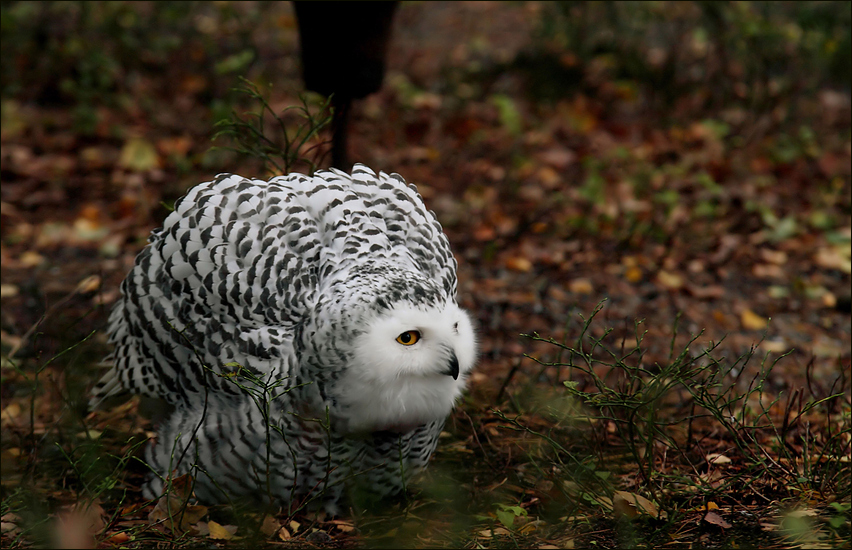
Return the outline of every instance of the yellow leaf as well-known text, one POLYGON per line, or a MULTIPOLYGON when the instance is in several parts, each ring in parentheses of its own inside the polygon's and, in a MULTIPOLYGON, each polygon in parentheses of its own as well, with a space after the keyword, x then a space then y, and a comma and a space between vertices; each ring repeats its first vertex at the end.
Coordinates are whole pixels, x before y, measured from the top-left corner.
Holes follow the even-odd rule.
POLYGON ((684 286, 684 281, 682 277, 678 274, 663 270, 660 270, 657 275, 657 280, 665 287, 671 289, 678 289, 684 286))
POLYGON ((160 167, 160 159, 154 146, 147 140, 140 138, 130 138, 122 149, 119 160, 119 165, 124 168, 134 171, 143 172, 160 167))
POLYGON ((21 414, 22 410, 18 403, 14 402, 10 404, 0 412, 0 420, 2 420, 4 424, 9 421, 17 417, 21 414))
POLYGON ((745 309, 741 314, 741 323, 744 329, 751 330, 763 330, 767 325, 767 319, 756 314, 749 309, 745 309))
POLYGON ((233 538, 236 531, 236 526, 223 526, 214 521, 209 521, 208 524, 210 538, 216 540, 230 540, 233 538))
POLYGON ((706 504, 706 510, 709 511, 715 510, 719 509, 719 507, 716 503, 711 501, 706 504))
POLYGON ((643 275, 642 270, 640 267, 634 265, 627 268, 624 273, 625 278, 628 282, 632 283, 636 283, 641 280, 643 275))

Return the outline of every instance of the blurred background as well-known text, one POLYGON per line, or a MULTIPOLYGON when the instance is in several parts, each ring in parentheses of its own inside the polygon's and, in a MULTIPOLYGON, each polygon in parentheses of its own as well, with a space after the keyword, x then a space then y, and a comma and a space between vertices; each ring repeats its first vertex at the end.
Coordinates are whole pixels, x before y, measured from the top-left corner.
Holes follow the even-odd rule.
MULTIPOLYGON (((445 228, 459 263, 460 303, 478 319, 482 358, 466 402, 447 427, 455 441, 438 461, 455 466, 491 456, 487 475, 478 469, 470 490, 480 498, 507 478, 505 507, 490 517, 512 535, 542 501, 558 503, 553 526, 577 497, 563 486, 560 498, 515 455, 493 409, 548 418, 553 396, 564 394, 569 369, 537 364, 524 354, 555 362, 563 354, 550 343, 518 336, 535 332, 559 342, 605 336, 616 350, 636 334, 635 320, 644 320, 642 365, 654 373, 696 335, 698 344, 723 342, 716 350, 735 372, 731 384, 746 392, 753 378, 735 376, 783 358, 762 387, 767 401, 807 386, 814 401, 849 389, 850 337, 850 70, 851 2, 401 2, 393 17, 382 88, 352 103, 348 129, 348 160, 403 176, 416 185, 445 228), (603 308, 588 328, 584 321, 604 298, 603 308), (735 359, 751 351, 757 356, 747 368, 735 359), (507 509, 519 523, 506 525, 507 509)), ((81 467, 106 451, 123 457, 127 435, 151 431, 145 420, 125 410, 113 418, 85 421, 85 392, 98 373, 97 364, 108 350, 103 329, 120 283, 151 232, 186 189, 223 171, 264 178, 278 172, 265 153, 244 142, 246 121, 263 121, 271 139, 283 148, 282 128, 294 136, 310 112, 317 131, 291 149, 294 171, 329 166, 331 133, 321 97, 304 91, 298 22, 291 2, 1 2, 3 59, 0 67, 2 186, 3 513, 29 517, 29 527, 108 480, 114 484, 98 493, 115 508, 115 488, 136 483, 119 475, 127 463, 96 475, 81 467)), ((848 396, 819 421, 828 426, 839 413, 848 454, 848 396)), ((568 540, 567 530, 537 540, 568 540)))

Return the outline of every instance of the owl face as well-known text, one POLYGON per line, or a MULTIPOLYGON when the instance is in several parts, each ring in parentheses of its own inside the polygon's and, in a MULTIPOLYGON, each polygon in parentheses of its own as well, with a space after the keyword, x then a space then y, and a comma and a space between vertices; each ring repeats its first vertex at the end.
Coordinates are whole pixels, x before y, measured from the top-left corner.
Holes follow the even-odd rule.
POLYGON ((384 430, 405 431, 448 415, 465 386, 467 377, 476 360, 476 341, 471 321, 467 313, 451 301, 438 307, 415 306, 402 302, 365 321, 363 329, 354 339, 352 360, 338 384, 338 402, 346 408, 350 432, 384 430))

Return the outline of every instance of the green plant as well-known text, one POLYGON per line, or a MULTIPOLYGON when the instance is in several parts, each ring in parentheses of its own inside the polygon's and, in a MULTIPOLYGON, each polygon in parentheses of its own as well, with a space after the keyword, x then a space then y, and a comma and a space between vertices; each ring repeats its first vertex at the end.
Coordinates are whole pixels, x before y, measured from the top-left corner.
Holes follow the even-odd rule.
MULTIPOLYGON (((546 430, 534 429, 523 413, 512 417, 496 409, 495 414, 508 424, 502 427, 526 433, 541 444, 527 454, 538 478, 549 480, 580 508, 614 510, 612 500, 618 486, 618 477, 633 468, 638 469, 638 487, 661 506, 671 522, 696 498, 721 501, 736 493, 739 499, 763 499, 767 492, 780 499, 811 499, 816 494, 845 503, 850 497, 849 473, 841 457, 849 456, 852 427, 848 413, 842 413, 848 375, 841 373, 833 388, 818 390, 797 389, 785 396, 768 393, 770 375, 787 353, 771 361, 765 356, 754 366, 757 345, 730 361, 718 342, 712 342, 699 352, 692 349, 700 335, 692 335, 682 347, 677 346, 677 321, 672 334, 667 362, 647 365, 644 355, 646 331, 636 322, 631 346, 613 340, 613 329, 592 331, 592 322, 603 307, 601 302, 584 324, 574 346, 531 334, 529 339, 555 346, 555 360, 532 359, 544 369, 555 369, 569 378, 563 381, 564 397, 545 399, 526 415, 531 419, 548 413, 557 420, 546 430), (730 445, 722 454, 703 447, 708 433, 723 433, 730 445), (587 446, 570 445, 578 429, 591 436, 587 446), (819 412, 827 417, 816 429, 802 419, 819 412), (557 414, 559 398, 566 404, 557 414), (730 463, 738 465, 727 471, 723 465, 730 463), (701 473, 709 467, 715 474, 701 473)), ((640 512, 656 517, 654 508, 640 512)), ((842 526, 842 519, 829 520, 842 526)))
POLYGON ((229 138, 236 145, 223 148, 261 160, 266 171, 281 174, 289 173, 299 163, 307 164, 310 173, 315 170, 319 161, 322 143, 317 141, 320 131, 331 122, 330 99, 312 102, 305 95, 301 96, 301 105, 287 107, 280 114, 275 112, 257 86, 245 79, 241 79, 243 86, 239 91, 260 104, 260 112, 249 112, 242 115, 233 112, 229 118, 220 121, 215 125, 220 129, 214 136, 214 140, 224 137, 229 138))

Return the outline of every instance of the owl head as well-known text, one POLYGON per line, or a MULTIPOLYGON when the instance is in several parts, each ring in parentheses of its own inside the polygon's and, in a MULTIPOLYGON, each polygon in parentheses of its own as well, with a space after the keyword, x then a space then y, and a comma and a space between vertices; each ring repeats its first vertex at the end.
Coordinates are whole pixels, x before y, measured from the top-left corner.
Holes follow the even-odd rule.
POLYGON ((420 425, 444 418, 449 414, 466 384, 467 378, 476 361, 476 341, 473 325, 469 316, 442 287, 423 277, 409 272, 380 282, 370 280, 363 284, 350 280, 346 289, 359 288, 360 306, 344 308, 351 336, 346 342, 345 363, 331 389, 339 415, 335 423, 338 429, 352 433, 385 430, 405 432, 420 425))

